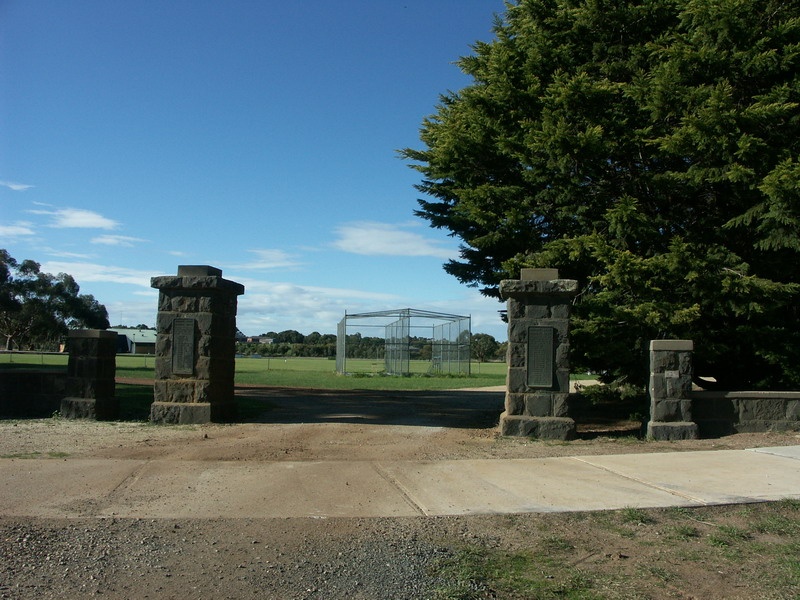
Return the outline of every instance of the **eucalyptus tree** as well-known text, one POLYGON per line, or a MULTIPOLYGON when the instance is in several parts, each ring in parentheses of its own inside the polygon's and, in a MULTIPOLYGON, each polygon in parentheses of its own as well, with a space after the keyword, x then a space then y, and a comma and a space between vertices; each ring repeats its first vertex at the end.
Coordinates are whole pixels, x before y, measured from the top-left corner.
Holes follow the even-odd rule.
POLYGON ((71 275, 64 273, 54 275, 42 272, 40 264, 32 260, 17 261, 4 249, 0 249, 0 333, 5 339, 5 349, 55 349, 68 330, 82 327, 105 329, 109 326, 107 309, 91 295, 80 294, 80 287, 71 275))

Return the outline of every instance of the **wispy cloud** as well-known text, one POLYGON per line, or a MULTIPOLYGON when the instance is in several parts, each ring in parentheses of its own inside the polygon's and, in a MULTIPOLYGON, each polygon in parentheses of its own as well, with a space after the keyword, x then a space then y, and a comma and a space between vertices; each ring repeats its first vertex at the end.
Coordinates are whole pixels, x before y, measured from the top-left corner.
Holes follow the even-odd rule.
POLYGON ((98 255, 90 253, 83 253, 73 252, 66 250, 62 247, 55 247, 44 245, 37 245, 37 250, 40 255, 46 255, 56 257, 59 261, 63 261, 65 259, 69 259, 81 261, 87 261, 95 259, 98 255))
POLYGON ((368 221, 361 221, 348 223, 337 227, 335 231, 338 237, 333 243, 333 247, 346 252, 363 255, 375 255, 433 257, 443 259, 451 258, 456 255, 456 251, 409 229, 416 227, 416 225, 410 225, 392 224, 368 221))
POLYGON ((355 301, 377 301, 384 302, 391 301, 395 302, 400 299, 397 295, 390 293, 361 290, 350 288, 339 288, 280 282, 268 281, 244 278, 236 279, 244 284, 246 289, 246 296, 279 298, 286 299, 287 305, 295 306, 297 302, 306 299, 316 299, 327 302, 332 300, 355 301))
POLYGON ((32 223, 25 221, 19 221, 10 225, 0 225, 0 236, 11 238, 16 237, 33 235, 35 233, 32 227, 32 223))
POLYGON ((93 254, 71 252, 62 250, 58 250, 51 248, 42 248, 42 251, 52 256, 56 256, 61 259, 72 259, 82 261, 90 260, 96 258, 97 255, 93 254))
MULTIPOLYGON (((305 334, 315 331, 323 333, 335 333, 337 323, 343 318, 345 311, 350 314, 404 308, 410 306, 420 309, 453 314, 470 315, 472 319, 473 332, 489 332, 499 340, 505 339, 506 325, 502 323, 499 312, 504 306, 495 299, 485 297, 474 289, 462 289, 449 298, 432 302, 428 299, 359 289, 327 287, 243 278, 236 278, 245 286, 246 292, 239 299, 237 326, 247 334, 255 335, 269 331, 282 331, 288 329, 295 329, 305 334)), ((382 331, 373 331, 367 335, 383 335, 382 331)), ((356 322, 353 329, 359 329, 356 322)))
POLYGON ((78 283, 91 282, 126 284, 150 288, 150 279, 154 274, 153 272, 86 262, 70 262, 48 261, 42 265, 42 271, 52 273, 68 273, 73 276, 78 283))
POLYGON ((32 185, 24 184, 8 181, 0 181, 0 186, 8 188, 14 191, 24 191, 35 186, 32 185))
POLYGON ((248 251, 255 256, 253 260, 246 263, 229 266, 233 269, 250 270, 260 270, 293 267, 297 266, 301 264, 295 257, 283 250, 279 249, 253 249, 248 251))
POLYGON ((469 288, 465 288, 460 292, 445 300, 425 301, 413 306, 417 308, 437 312, 453 313, 471 316, 472 331, 490 333, 500 340, 505 339, 506 335, 507 325, 502 322, 500 311, 505 309, 505 304, 497 299, 486 297, 476 290, 469 288))
MULTIPOLYGON (((502 340, 504 327, 500 322, 497 311, 502 307, 497 301, 483 297, 475 290, 465 290, 456 297, 432 303, 391 293, 349 288, 326 287, 261 279, 235 277, 236 282, 244 284, 246 291, 238 300, 237 327, 247 334, 253 335, 273 330, 280 331, 294 329, 306 334, 311 332, 334 333, 345 312, 352 313, 394 309, 410 306, 420 309, 472 315, 473 331, 489 331, 502 340)), ((93 293, 97 299, 107 307, 113 324, 154 324, 157 310, 157 292, 150 287, 150 278, 161 272, 131 269, 85 261, 53 261, 42 264, 42 271, 53 273, 65 272, 73 275, 85 293, 93 293), (128 285, 123 299, 110 301, 104 296, 103 288, 94 285, 123 284, 128 285)))
POLYGON ((392 294, 344 288, 334 288, 242 278, 236 279, 245 286, 246 292, 239 300, 237 326, 246 333, 254 334, 293 329, 306 333, 317 331, 324 333, 333 333, 345 312, 377 310, 373 307, 391 308, 402 303, 400 297, 392 294))
POLYGON ((133 247, 135 243, 142 242, 146 242, 147 240, 141 238, 119 235, 103 235, 90 239, 91 244, 98 244, 112 246, 129 247, 133 247))
POLYGON ((35 214, 51 216, 53 219, 49 226, 55 228, 93 228, 111 230, 116 229, 120 223, 89 210, 72 208, 64 208, 53 210, 29 210, 30 213, 35 214))
POLYGON ((123 301, 104 302, 102 298, 97 298, 107 308, 112 326, 119 324, 131 326, 141 324, 152 326, 156 326, 158 292, 154 290, 146 291, 134 292, 123 301))

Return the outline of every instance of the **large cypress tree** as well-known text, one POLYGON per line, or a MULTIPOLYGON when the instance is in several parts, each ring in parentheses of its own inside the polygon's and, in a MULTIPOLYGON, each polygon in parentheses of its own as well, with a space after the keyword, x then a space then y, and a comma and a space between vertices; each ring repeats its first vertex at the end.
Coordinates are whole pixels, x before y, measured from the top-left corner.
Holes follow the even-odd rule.
POLYGON ((583 290, 574 308, 573 362, 601 373, 608 380, 645 381, 647 341, 659 338, 695 339, 697 373, 716 378, 721 387, 796 387, 800 382, 800 156, 800 6, 796 0, 519 0, 496 19, 493 41, 475 43, 472 54, 457 62, 474 83, 459 92, 443 95, 436 113, 423 121, 420 148, 401 152, 424 177, 417 188, 427 195, 416 214, 462 240, 460 259, 445 264, 446 272, 495 296, 500 279, 517 277, 522 266, 558 267, 563 277, 578 279, 583 290))

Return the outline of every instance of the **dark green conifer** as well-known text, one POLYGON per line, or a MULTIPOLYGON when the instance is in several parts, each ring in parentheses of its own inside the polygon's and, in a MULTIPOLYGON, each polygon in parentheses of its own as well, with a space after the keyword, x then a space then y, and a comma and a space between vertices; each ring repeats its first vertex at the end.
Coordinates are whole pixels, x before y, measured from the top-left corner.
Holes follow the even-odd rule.
POLYGON ((417 214, 462 240, 460 259, 445 264, 445 271, 493 296, 500 280, 517 277, 522 266, 558 267, 562 277, 579 279, 583 291, 574 309, 573 362, 601 373, 607 378, 645 381, 647 341, 659 338, 694 338, 699 374, 715 377, 725 387, 800 386, 800 155, 800 4, 794 0, 519 0, 496 20, 493 41, 475 43, 474 53, 457 63, 474 81, 466 89, 443 96, 435 114, 424 120, 421 132, 422 149, 404 149, 402 153, 424 177, 417 188, 426 195, 417 214))

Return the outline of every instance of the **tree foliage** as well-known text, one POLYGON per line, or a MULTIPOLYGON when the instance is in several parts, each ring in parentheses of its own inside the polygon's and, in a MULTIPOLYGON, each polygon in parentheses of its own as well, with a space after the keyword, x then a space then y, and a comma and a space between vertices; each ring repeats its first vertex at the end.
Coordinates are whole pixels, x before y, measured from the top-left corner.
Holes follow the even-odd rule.
POLYGON ((480 333, 472 334, 470 347, 471 353, 471 358, 475 359, 481 362, 496 358, 500 345, 492 335, 480 333))
POLYGON ((5 337, 5 349, 56 349, 59 342, 66 336, 69 329, 82 328, 94 328, 105 329, 109 326, 107 310, 91 295, 81 295, 79 286, 72 276, 65 273, 54 275, 41 272, 39 263, 28 259, 18 263, 5 249, 0 249, 0 334, 5 337))
MULTIPOLYGON (((306 336, 295 330, 287 330, 282 332, 270 332, 262 336, 272 338, 272 343, 240 342, 236 344, 236 352, 248 357, 254 355, 274 357, 322 357, 335 358, 337 350, 337 336, 333 334, 321 334, 315 331, 306 336)), ((364 336, 360 333, 346 335, 346 358, 358 358, 383 360, 385 356, 385 337, 364 336)), ((471 346, 474 358, 482 361, 497 358, 500 346, 491 335, 480 333, 472 334, 471 346)), ((428 337, 409 336, 409 355, 412 360, 432 360, 432 339, 428 337)))
POLYGON ((601 373, 606 378, 643 382, 647 374, 646 349, 650 338, 694 338, 698 371, 729 387, 796 386, 800 383, 800 321, 797 307, 800 285, 800 7, 796 0, 519 0, 496 19, 493 41, 475 43, 474 52, 457 63, 474 82, 460 92, 444 94, 435 114, 423 120, 420 148, 400 152, 424 176, 417 188, 430 198, 419 201, 418 215, 462 240, 460 259, 445 264, 445 271, 495 297, 501 279, 518 277, 521 266, 558 267, 562 277, 578 279, 583 291, 574 305, 573 362, 601 373))

